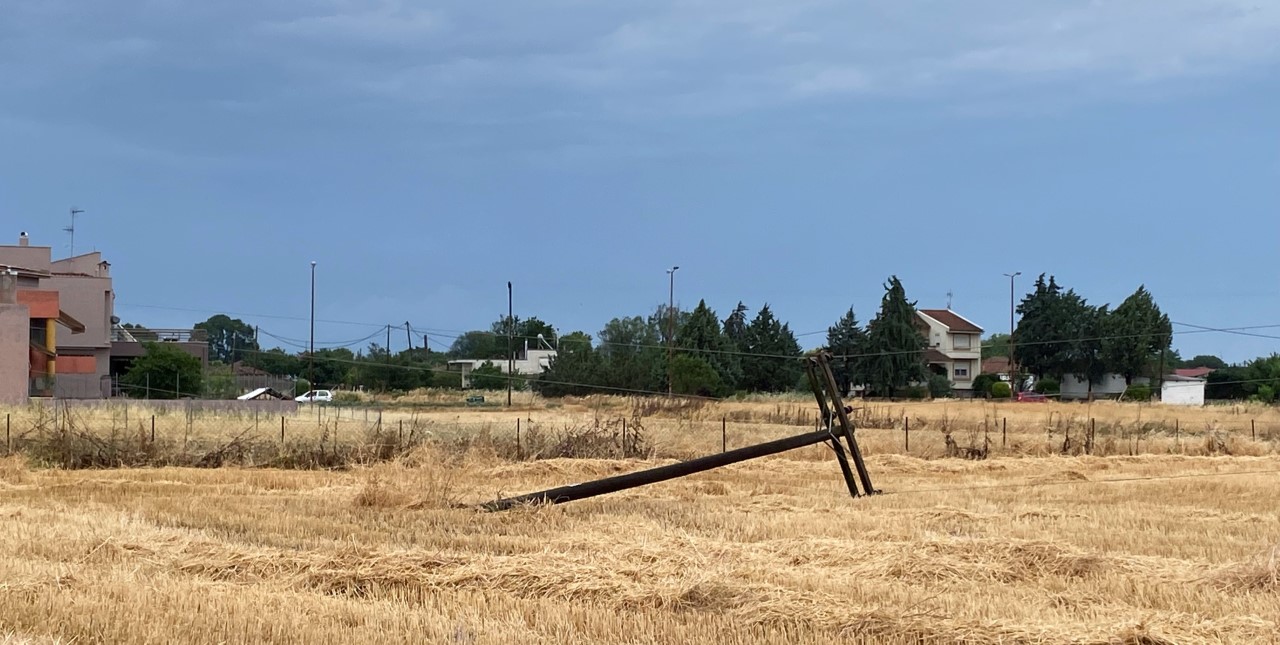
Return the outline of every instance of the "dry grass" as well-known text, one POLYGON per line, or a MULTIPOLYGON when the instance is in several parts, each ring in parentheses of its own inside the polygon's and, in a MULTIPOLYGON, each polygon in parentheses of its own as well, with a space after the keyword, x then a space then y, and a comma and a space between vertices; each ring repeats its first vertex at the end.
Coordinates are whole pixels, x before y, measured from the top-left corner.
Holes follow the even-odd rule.
POLYGON ((1280 597, 1276 562, 1280 523, 1275 497, 1280 456, 1022 456, 977 461, 876 453, 867 458, 882 495, 851 501, 829 456, 816 448, 564 506, 485 514, 458 505, 630 470, 666 460, 560 459, 514 462, 478 443, 421 446, 395 459, 342 472, 231 468, 82 470, 36 469, 16 458, 0 461, 0 638, 16 643, 220 642, 665 643, 1275 643, 1280 632, 1280 597))

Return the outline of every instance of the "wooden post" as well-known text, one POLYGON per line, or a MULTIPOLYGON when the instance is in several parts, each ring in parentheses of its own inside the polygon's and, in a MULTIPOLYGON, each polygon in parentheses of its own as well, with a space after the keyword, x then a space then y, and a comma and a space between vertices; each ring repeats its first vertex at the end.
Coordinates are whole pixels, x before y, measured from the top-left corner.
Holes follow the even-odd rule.
POLYGON ((523 460, 522 450, 521 435, 521 420, 517 418, 516 430, 517 456, 517 460, 523 460))
POLYGON ((6 455, 12 455, 11 429, 11 414, 6 414, 6 455))
POLYGON ((722 416, 722 452, 727 452, 727 416, 722 416))
POLYGON ((1007 442, 1007 416, 1002 419, 1002 449, 1006 448, 1007 442))
POLYGON ((155 415, 151 415, 151 422, 150 427, 151 431, 151 435, 150 439, 153 444, 155 441, 155 415))
POLYGON ((1088 448, 1088 454, 1092 454, 1092 449, 1095 441, 1096 431, 1096 421, 1094 418, 1090 418, 1090 426, 1088 448))
POLYGON ((1256 441, 1256 420, 1251 419, 1251 439, 1256 441))
POLYGON ((1175 447, 1180 447, 1180 427, 1179 420, 1175 418, 1175 447))
POLYGON ((286 421, 284 416, 281 416, 280 436, 280 440, 283 445, 285 441, 285 433, 286 421))
POLYGON ((904 417, 904 451, 909 453, 910 448, 909 437, 909 417, 904 417))
POLYGON ((398 423, 398 443, 403 443, 403 420, 401 419, 398 423))

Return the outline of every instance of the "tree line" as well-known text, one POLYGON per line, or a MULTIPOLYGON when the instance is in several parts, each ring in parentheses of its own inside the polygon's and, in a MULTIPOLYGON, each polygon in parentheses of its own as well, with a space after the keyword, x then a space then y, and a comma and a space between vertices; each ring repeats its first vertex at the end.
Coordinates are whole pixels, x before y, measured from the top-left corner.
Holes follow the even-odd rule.
MULTIPOLYGON (((207 336, 211 364, 254 368, 266 373, 297 378, 301 387, 363 388, 381 391, 406 391, 424 387, 461 388, 461 374, 445 368, 454 359, 489 360, 470 374, 472 388, 505 389, 508 379, 499 366, 515 350, 553 348, 558 352, 543 374, 512 376, 514 385, 552 397, 600 392, 666 393, 719 397, 741 392, 779 392, 808 388, 800 360, 804 352, 794 331, 766 302, 755 310, 741 301, 723 318, 702 299, 691 311, 659 305, 649 314, 611 318, 594 336, 580 330, 560 335, 551 324, 538 318, 501 317, 485 329, 468 331, 454 338, 447 351, 431 351, 426 345, 393 353, 376 341, 363 348, 322 348, 313 353, 261 347, 256 329, 242 320, 219 314, 193 326, 207 336)), ((1140 376, 1157 377, 1166 370, 1202 362, 1219 369, 1210 378, 1210 397, 1274 400, 1280 395, 1280 357, 1262 358, 1242 366, 1229 366, 1212 356, 1185 361, 1171 348, 1172 324, 1143 285, 1116 307, 1090 304, 1085 298, 1042 274, 1016 307, 1020 317, 1012 337, 997 333, 983 342, 983 357, 1008 356, 1011 343, 1018 371, 1045 381, 1060 381, 1070 374, 1094 384, 1108 374, 1119 374, 1129 382, 1140 376)), ((901 280, 891 275, 875 315, 864 327, 851 306, 828 328, 822 348, 833 354, 833 371, 846 395, 857 388, 874 397, 948 395, 948 377, 930 373, 923 356, 928 343, 901 280)), ((142 379, 155 377, 140 358, 142 369, 132 370, 123 383, 140 388, 142 379)), ((183 392, 196 391, 199 368, 185 366, 183 392)), ((173 371, 184 359, 157 349, 162 369, 173 371)), ((126 325, 140 341, 149 338, 146 327, 126 325)))

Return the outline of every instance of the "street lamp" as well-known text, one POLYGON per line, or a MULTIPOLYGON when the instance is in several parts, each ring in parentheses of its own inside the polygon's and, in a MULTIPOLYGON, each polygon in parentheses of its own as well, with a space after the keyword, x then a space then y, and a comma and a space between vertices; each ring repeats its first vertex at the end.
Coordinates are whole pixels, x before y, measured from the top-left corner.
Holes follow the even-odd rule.
POLYGON ((673 361, 673 342, 675 330, 674 291, 674 278, 675 272, 681 267, 677 266, 673 266, 668 272, 670 283, 669 287, 668 328, 668 336, 667 340, 668 348, 668 395, 671 396, 673 392, 673 380, 674 376, 673 361))
POLYGON ((1014 336, 1015 292, 1014 279, 1022 274, 1019 272, 1002 274, 1010 279, 1010 307, 1009 314, 1010 318, 1009 347, 1009 366, 1011 386, 1016 390, 1016 382, 1014 366, 1014 336))
POLYGON ((315 274, 317 263, 316 261, 311 261, 311 293, 310 316, 310 337, 308 359, 308 374, 309 390, 315 390, 314 375, 314 353, 315 319, 315 274))

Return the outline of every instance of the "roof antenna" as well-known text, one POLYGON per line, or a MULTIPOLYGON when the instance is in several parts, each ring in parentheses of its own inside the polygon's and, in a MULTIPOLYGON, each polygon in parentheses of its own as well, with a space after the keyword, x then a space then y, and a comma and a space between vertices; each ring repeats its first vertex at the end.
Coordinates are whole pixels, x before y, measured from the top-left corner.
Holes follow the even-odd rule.
POLYGON ((949 290, 946 295, 947 297, 947 310, 951 310, 952 308, 953 292, 949 290))
POLYGON ((70 257, 75 257, 74 249, 75 227, 76 216, 83 213, 84 211, 73 206, 70 210, 71 220, 71 225, 62 229, 70 234, 70 257))

